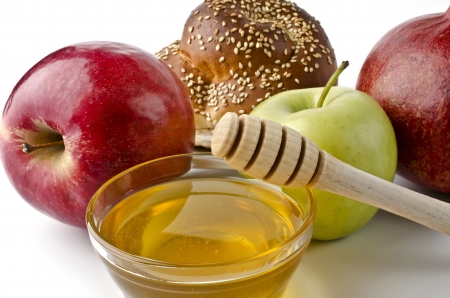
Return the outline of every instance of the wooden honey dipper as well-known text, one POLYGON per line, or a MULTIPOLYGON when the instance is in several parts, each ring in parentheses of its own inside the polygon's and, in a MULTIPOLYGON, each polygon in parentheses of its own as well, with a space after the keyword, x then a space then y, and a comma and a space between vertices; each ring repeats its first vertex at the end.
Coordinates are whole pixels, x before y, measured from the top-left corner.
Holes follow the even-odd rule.
POLYGON ((223 116, 216 126, 213 135, 211 144, 212 154, 217 157, 224 158, 227 164, 253 177, 275 185, 282 185, 290 187, 305 187, 323 190, 354 199, 374 206, 409 219, 428 227, 444 233, 450 235, 450 204, 415 192, 357 169, 337 159, 323 150, 319 150, 316 144, 294 130, 269 120, 262 120, 257 117, 246 115, 238 117, 236 113, 229 112, 223 116))

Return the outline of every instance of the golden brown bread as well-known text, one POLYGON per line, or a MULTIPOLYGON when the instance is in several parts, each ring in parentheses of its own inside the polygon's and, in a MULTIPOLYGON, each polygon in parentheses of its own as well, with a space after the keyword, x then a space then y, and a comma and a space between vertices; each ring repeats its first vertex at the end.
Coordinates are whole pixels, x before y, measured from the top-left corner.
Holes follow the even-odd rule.
MULTIPOLYGON (((168 64, 188 87, 195 113, 197 134, 211 134, 216 122, 227 112, 235 112, 239 114, 248 114, 260 102, 282 91, 301 88, 324 86, 337 67, 333 49, 320 23, 293 2, 282 0, 259 1, 255 0, 204 0, 190 15, 185 24, 181 40, 175 42, 158 52, 157 56, 168 64)), ((197 145, 208 147, 208 142, 202 144, 198 139, 197 145)))

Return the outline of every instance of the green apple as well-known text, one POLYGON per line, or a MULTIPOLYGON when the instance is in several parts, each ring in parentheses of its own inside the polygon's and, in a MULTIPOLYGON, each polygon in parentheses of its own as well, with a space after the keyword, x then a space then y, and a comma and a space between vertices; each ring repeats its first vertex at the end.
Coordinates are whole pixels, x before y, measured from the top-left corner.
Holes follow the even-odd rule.
MULTIPOLYGON (((348 88, 333 86, 331 78, 326 88, 314 88, 285 91, 274 96, 261 103, 252 111, 251 115, 277 122, 293 129, 315 142, 319 148, 339 159, 359 169, 389 181, 393 181, 396 170, 397 160, 397 146, 395 134, 391 123, 384 111, 375 100, 365 93, 348 88)), ((314 224, 313 239, 322 240, 330 240, 340 238, 351 234, 360 229, 374 216, 378 209, 355 200, 320 190, 313 190, 317 203, 317 210, 314 224)), ((284 191, 294 197, 300 190, 293 188, 284 188, 284 191)))

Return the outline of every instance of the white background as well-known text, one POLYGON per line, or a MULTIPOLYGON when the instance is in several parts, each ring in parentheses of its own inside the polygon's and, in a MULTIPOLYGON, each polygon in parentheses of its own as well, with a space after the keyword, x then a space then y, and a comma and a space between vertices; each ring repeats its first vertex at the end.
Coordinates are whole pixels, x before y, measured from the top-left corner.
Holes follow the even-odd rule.
MULTIPOLYGON (((284 298, 299 298, 421 297, 450 298, 450 237, 439 233, 381 210, 366 227, 347 238, 330 242, 312 242, 284 298)), ((93 40, 117 41, 131 44, 154 53, 172 41, 180 38, 185 19, 202 0, 92 1, 83 0, 73 1, 50 0, 43 1, 5 0, 0 3, 0 104, 2 108, 15 84, 27 70, 46 55, 69 44, 93 40)), ((0 270, 1 276, 0 297, 54 297, 113 298, 122 296, 95 255, 85 230, 64 225, 37 212, 20 198, 10 184, 4 172, 0 168, 0 242, 0 270)), ((443 0, 412 1, 398 0, 359 1, 355 0, 296 1, 301 7, 321 21, 335 50, 338 61, 350 60, 350 67, 340 76, 340 85, 354 87, 359 70, 370 49, 385 32, 404 21, 419 15, 445 11, 450 5, 443 0)), ((429 192, 398 177, 394 182, 450 202, 450 196, 429 192)))

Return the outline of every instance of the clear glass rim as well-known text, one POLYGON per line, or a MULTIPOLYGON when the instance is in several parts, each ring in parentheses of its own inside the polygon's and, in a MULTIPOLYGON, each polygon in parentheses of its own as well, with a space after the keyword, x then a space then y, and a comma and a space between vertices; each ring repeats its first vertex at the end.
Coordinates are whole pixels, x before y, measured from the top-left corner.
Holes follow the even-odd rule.
MULTIPOLYGON (((220 160, 220 158, 215 157, 209 152, 193 152, 168 156, 145 162, 132 167, 122 172, 111 178, 100 187, 93 195, 88 205, 86 213, 86 223, 90 236, 104 248, 118 257, 126 259, 130 261, 148 265, 160 267, 183 268, 212 268, 226 266, 234 266, 250 262, 256 260, 283 250, 291 245, 304 234, 305 236, 310 228, 311 230, 316 210, 316 201, 313 193, 306 185, 304 188, 307 194, 310 210, 301 227, 288 239, 269 249, 257 254, 225 262, 197 264, 180 264, 160 261, 143 257, 137 255, 131 254, 117 248, 104 239, 100 234, 96 226, 93 209, 97 200, 102 192, 111 184, 118 179, 141 167, 164 160, 172 159, 189 156, 207 157, 220 160)), ((298 249, 286 257, 287 258, 300 249, 298 249)), ((229 170, 234 170, 231 166, 229 170)), ((310 242, 305 240, 305 243, 310 242)))

